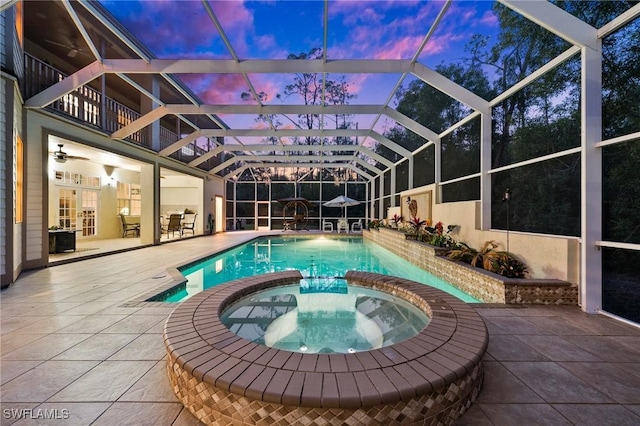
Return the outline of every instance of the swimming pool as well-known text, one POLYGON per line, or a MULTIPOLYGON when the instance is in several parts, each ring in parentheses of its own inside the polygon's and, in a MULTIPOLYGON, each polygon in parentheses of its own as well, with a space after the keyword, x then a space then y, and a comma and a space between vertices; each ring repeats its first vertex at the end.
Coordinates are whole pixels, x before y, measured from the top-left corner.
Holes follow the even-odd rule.
POLYGON ((182 301, 203 290, 228 281, 266 273, 293 270, 299 270, 303 277, 342 277, 350 270, 373 272, 386 275, 396 276, 426 284, 444 291, 466 302, 475 303, 479 301, 449 284, 377 245, 363 241, 362 237, 348 237, 270 236, 257 239, 235 248, 179 269, 187 280, 186 288, 164 299, 167 303, 182 301))

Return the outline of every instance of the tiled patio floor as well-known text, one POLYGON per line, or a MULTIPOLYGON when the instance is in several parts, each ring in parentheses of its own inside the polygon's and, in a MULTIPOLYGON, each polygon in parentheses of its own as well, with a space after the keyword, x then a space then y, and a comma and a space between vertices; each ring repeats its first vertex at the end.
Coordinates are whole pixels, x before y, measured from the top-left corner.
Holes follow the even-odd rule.
MULTIPOLYGON (((186 425, 197 424, 195 418, 184 409, 170 389, 165 369, 162 326, 172 306, 121 307, 124 302, 165 283, 171 277, 163 273, 166 269, 253 238, 258 232, 245 231, 191 239, 24 273, 16 283, 0 294, 1 333, 0 350, 2 425, 186 425), (55 420, 16 418, 20 414, 30 417, 47 414, 65 418, 55 420)), ((490 333, 490 342, 485 364, 485 384, 478 401, 456 425, 640 425, 640 330, 604 316, 589 316, 572 307, 535 307, 513 308, 479 305, 477 310, 485 320, 490 333)))

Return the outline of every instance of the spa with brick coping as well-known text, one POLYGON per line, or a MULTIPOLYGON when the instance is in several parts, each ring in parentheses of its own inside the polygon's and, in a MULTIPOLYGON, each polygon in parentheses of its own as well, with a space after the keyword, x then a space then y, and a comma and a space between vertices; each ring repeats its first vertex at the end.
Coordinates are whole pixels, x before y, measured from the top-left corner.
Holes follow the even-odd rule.
POLYGON ((268 274, 237 280, 208 289, 183 302, 168 318, 164 332, 169 378, 176 395, 195 416, 206 424, 263 425, 281 424, 286 425, 344 424, 357 425, 384 424, 449 424, 461 416, 477 396, 483 381, 482 361, 488 342, 488 334, 484 322, 469 305, 444 292, 413 281, 371 273, 350 271, 344 276, 349 284, 366 286, 393 294, 414 304, 428 314, 430 322, 420 333, 402 342, 366 352, 319 354, 289 352, 253 343, 236 335, 220 322, 220 316, 226 307, 248 294, 268 288, 298 282, 302 277, 298 270, 268 274))

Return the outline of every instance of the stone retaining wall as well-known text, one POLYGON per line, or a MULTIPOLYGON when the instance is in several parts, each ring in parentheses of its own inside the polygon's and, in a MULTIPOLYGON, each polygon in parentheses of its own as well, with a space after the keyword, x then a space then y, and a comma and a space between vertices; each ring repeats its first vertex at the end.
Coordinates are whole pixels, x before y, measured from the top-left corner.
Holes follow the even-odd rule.
POLYGON ((379 231, 373 230, 363 232, 363 239, 375 243, 417 266, 442 279, 468 294, 486 303, 568 305, 577 305, 578 297, 578 287, 564 281, 552 279, 511 279, 459 262, 449 260, 445 256, 448 250, 412 240, 407 240, 404 233, 381 227, 379 231))

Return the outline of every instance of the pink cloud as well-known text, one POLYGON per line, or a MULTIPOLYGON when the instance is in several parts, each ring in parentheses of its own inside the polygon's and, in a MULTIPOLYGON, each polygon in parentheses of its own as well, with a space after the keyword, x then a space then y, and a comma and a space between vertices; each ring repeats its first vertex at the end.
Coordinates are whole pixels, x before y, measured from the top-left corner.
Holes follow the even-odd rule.
POLYGON ((421 56, 425 54, 436 54, 441 53, 448 49, 452 43, 464 38, 460 35, 455 33, 447 33, 445 34, 439 35, 431 37, 431 38, 423 50, 421 56))
MULTIPOLYGON (((236 54, 241 57, 245 57, 248 50, 246 38, 254 34, 254 18, 253 14, 245 5, 245 1, 214 1, 209 3, 222 27, 225 34, 229 37, 236 54)), ((184 28, 190 28, 189 25, 184 28)))
POLYGON ((399 39, 395 39, 389 42, 375 53, 375 59, 406 59, 412 57, 417 50, 423 38, 422 36, 407 36, 399 39))
POLYGON ((222 74, 206 75, 186 74, 180 76, 183 80, 206 104, 230 104, 238 103, 241 98, 241 93, 248 90, 243 77, 239 74, 222 74))
POLYGON ((499 23, 497 16, 492 12, 494 11, 486 11, 480 19, 480 23, 485 26, 496 27, 500 24, 499 23))

